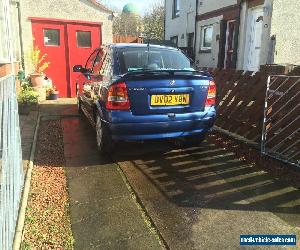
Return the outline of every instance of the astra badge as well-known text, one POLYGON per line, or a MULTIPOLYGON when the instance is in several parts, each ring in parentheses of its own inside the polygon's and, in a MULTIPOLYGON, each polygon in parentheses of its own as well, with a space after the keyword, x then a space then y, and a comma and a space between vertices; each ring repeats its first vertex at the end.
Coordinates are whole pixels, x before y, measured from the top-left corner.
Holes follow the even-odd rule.
POLYGON ((170 83, 171 86, 175 85, 175 80, 171 80, 170 83))

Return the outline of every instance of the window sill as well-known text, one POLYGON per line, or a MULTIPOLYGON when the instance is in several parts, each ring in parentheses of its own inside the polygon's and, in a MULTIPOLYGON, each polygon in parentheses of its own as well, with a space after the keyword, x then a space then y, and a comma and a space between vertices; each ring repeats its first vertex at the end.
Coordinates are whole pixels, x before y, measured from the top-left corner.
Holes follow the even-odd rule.
POLYGON ((10 64, 12 63, 8 60, 2 59, 4 60, 0 60, 0 65, 9 64, 10 64))
POLYGON ((181 16, 179 15, 175 16, 172 16, 172 20, 176 19, 177 18, 181 16))
POLYGON ((200 48, 199 53, 210 53, 213 51, 210 49, 201 49, 200 48))
POLYGON ((4 60, 0 60, 0 67, 2 65, 16 63, 20 63, 20 60, 18 59, 13 59, 13 62, 12 62, 8 60, 2 59, 4 60))

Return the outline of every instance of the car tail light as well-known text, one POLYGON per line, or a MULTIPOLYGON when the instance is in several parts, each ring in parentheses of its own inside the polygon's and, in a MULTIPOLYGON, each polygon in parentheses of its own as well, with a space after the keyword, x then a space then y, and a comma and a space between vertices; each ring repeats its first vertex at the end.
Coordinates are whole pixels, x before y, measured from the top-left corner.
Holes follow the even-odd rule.
POLYGON ((106 108, 109 110, 129 110, 130 108, 130 104, 128 96, 128 94, 125 82, 119 82, 121 83, 116 83, 109 87, 107 99, 106 104, 106 108))
POLYGON ((209 81, 208 92, 206 101, 205 106, 207 107, 215 105, 216 101, 216 86, 215 82, 211 81, 209 81))

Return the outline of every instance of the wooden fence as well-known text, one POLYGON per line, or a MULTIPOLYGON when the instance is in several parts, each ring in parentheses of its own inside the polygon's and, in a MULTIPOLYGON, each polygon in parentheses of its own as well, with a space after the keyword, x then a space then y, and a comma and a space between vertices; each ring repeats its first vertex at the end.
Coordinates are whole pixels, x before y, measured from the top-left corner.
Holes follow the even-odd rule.
POLYGON ((217 85, 217 115, 216 126, 222 130, 243 138, 258 145, 261 145, 262 153, 267 154, 273 157, 300 167, 300 76, 292 76, 288 75, 284 76, 276 75, 271 76, 266 72, 251 72, 239 71, 231 69, 226 70, 224 69, 200 68, 211 73, 217 85))
POLYGON ((113 38, 113 42, 116 43, 143 43, 143 38, 138 36, 126 36, 118 35, 114 35, 113 38))
POLYGON ((216 126, 256 143, 260 143, 261 139, 264 115, 264 106, 268 75, 263 72, 255 72, 257 73, 233 70, 203 68, 200 70, 208 70, 213 76, 217 86, 217 115, 216 126))

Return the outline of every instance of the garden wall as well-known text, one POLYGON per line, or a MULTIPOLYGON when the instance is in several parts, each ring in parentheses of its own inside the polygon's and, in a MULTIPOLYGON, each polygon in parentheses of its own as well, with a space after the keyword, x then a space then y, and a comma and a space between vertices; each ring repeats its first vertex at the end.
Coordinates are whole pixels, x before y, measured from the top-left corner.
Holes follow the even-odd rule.
POLYGON ((113 35, 113 43, 142 43, 143 41, 143 39, 141 37, 137 36, 127 36, 117 35, 113 35))

